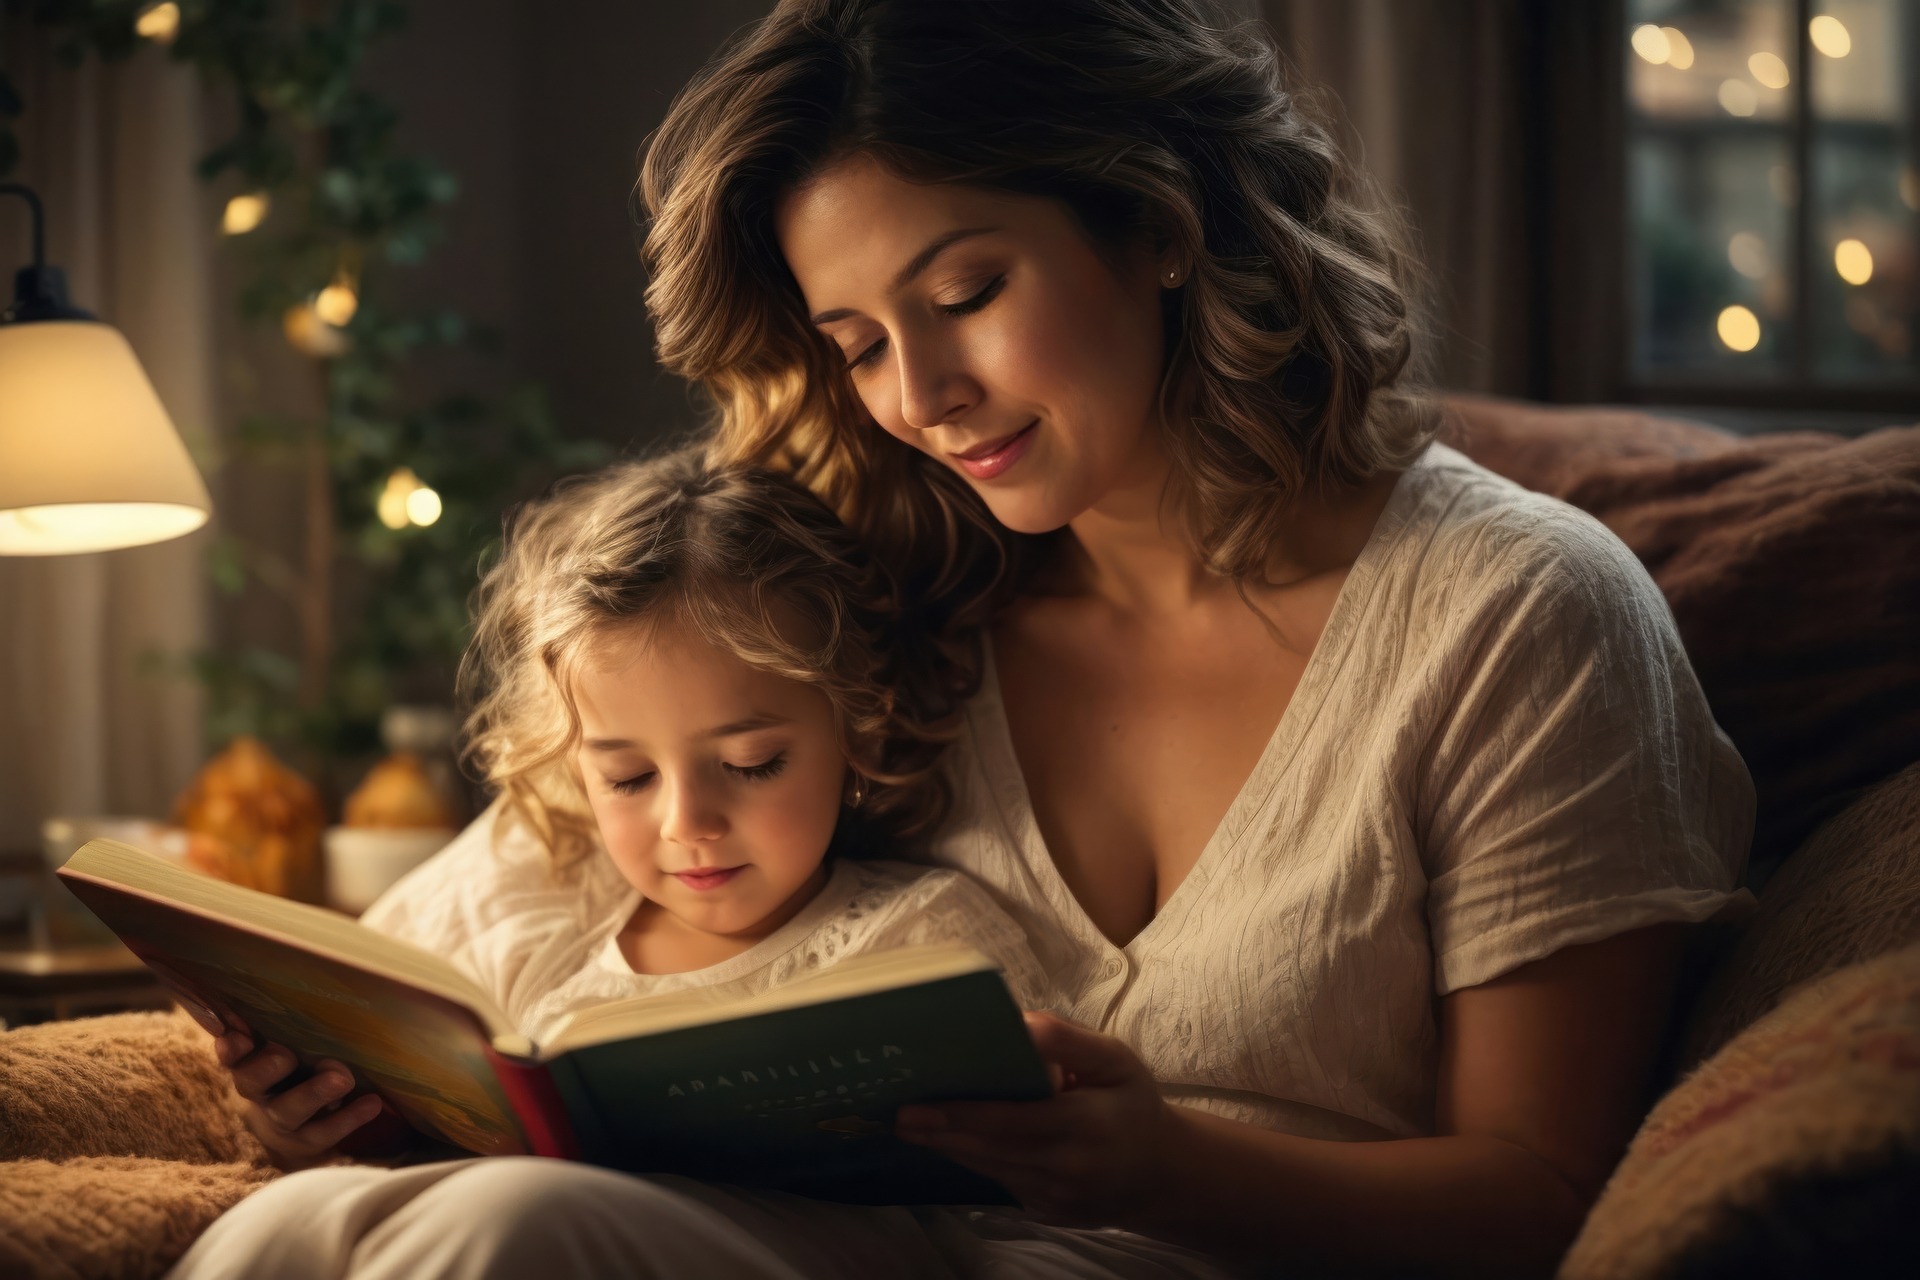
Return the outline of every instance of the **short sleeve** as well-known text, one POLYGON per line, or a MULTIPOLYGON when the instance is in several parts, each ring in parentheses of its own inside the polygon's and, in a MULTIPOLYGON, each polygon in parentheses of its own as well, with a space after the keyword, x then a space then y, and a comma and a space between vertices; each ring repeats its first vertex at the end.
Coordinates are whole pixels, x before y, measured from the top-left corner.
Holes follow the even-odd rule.
POLYGON ((1471 605, 1455 616, 1449 694, 1421 771, 1419 808, 1436 992, 1441 995, 1485 982, 1563 948, 1661 922, 1699 920, 1751 905, 1751 895, 1737 888, 1751 835, 1754 791, 1739 754, 1713 721, 1664 600, 1638 561, 1599 523, 1557 504, 1486 573, 1471 605))

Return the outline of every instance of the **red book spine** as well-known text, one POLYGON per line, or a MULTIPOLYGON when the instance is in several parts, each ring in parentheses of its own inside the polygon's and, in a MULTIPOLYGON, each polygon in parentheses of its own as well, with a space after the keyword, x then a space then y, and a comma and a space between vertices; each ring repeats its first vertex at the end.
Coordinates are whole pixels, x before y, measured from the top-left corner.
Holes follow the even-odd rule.
POLYGON ((497 1053, 491 1046, 484 1046, 484 1052, 520 1122, 535 1155, 575 1160, 580 1159, 580 1151, 563 1103, 545 1064, 520 1062, 497 1053))

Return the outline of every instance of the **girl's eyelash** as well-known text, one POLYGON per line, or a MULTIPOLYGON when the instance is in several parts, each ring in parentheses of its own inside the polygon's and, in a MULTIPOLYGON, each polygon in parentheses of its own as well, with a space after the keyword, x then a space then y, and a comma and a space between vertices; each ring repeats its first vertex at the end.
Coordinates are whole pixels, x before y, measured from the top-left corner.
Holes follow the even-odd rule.
POLYGON ((644 787, 654 776, 652 770, 629 778, 609 782, 610 789, 619 794, 628 795, 636 793, 644 787))
POLYGON ((769 779, 779 774, 785 766, 787 757, 783 751, 758 764, 748 766, 724 765, 727 770, 744 779, 755 781, 769 779))
MULTIPOLYGON (((971 297, 960 302, 941 306, 939 310, 948 317, 962 317, 980 311, 994 299, 1004 285, 1006 276, 997 276, 971 297)), ((857 369, 873 362, 885 348, 885 338, 876 341, 847 362, 848 370, 857 369)))

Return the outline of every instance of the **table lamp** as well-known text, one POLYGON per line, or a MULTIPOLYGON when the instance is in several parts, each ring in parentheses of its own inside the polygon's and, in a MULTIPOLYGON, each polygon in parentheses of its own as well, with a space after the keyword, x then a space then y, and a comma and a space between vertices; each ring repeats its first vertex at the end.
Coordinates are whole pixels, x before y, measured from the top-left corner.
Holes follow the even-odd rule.
POLYGON ((39 199, 24 185, 0 182, 0 194, 24 197, 32 211, 33 264, 16 273, 14 301, 0 316, 0 555, 47 555, 101 551, 161 541, 189 533, 207 522, 211 508, 208 492, 181 439, 128 343, 118 331, 68 303, 63 271, 45 264, 43 216, 39 199))

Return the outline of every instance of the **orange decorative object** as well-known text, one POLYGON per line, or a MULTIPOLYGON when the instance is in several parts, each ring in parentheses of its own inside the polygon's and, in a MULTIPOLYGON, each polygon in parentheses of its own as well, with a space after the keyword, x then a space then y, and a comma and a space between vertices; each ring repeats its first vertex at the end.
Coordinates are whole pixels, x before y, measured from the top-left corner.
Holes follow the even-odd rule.
POLYGON ((325 818, 317 792, 309 782, 279 762, 267 748, 253 737, 241 736, 207 762, 175 804, 175 822, 189 833, 187 859, 195 868, 231 882, 302 901, 317 902, 321 899, 320 837, 325 818))
POLYGON ((343 826, 360 828, 453 829, 459 825, 449 803, 436 788, 419 758, 408 752, 397 752, 375 766, 344 804, 343 826))

